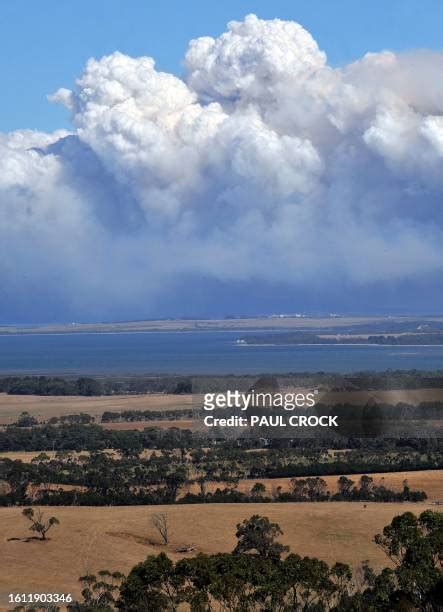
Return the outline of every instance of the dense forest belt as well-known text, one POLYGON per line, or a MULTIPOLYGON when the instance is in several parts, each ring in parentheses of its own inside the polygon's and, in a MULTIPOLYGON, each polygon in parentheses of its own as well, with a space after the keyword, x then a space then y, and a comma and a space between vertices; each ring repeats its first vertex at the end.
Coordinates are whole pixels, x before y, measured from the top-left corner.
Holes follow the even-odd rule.
POLYGON ((391 370, 383 372, 364 372, 342 375, 334 373, 284 373, 277 375, 271 375, 189 376, 176 376, 154 375, 76 377, 44 376, 0 376, 0 395, 4 393, 13 396, 54 396, 58 397, 69 396, 90 399, 100 396, 117 396, 147 394, 167 394, 174 395, 179 399, 189 395, 238 389, 245 391, 251 388, 265 388, 270 385, 274 389, 276 385, 282 388, 317 388, 327 392, 348 391, 416 390, 423 389, 443 389, 443 371, 391 370))
MULTIPOLYGON (((206 447, 214 447, 216 453, 229 453, 234 458, 238 452, 244 460, 247 455, 246 450, 260 447, 260 440, 254 439, 214 439, 206 434, 176 427, 145 427, 142 431, 131 428, 127 430, 107 429, 97 424, 77 424, 49 424, 27 427, 13 425, 0 429, 0 452, 11 451, 40 451, 51 450, 70 451, 115 449, 119 451, 138 454, 144 449, 194 449, 198 451, 206 447)), ((268 439, 267 463, 272 462, 274 467, 279 455, 286 452, 306 454, 306 450, 316 452, 322 452, 326 449, 373 449, 382 452, 388 450, 396 453, 407 452, 411 449, 415 451, 441 451, 443 439, 414 437, 400 438, 366 437, 362 438, 341 436, 337 438, 318 438, 268 439)), ((254 457, 254 464, 259 470, 259 465, 254 457)))
MULTIPOLYGON (((0 479, 6 486, 2 493, 1 504, 27 503, 29 485, 36 486, 39 492, 38 503, 67 505, 148 504, 170 503, 223 502, 254 501, 258 496, 265 501, 338 500, 323 482, 313 498, 310 486, 305 497, 278 488, 275 480, 272 489, 257 489, 245 492, 239 485, 244 480, 260 482, 270 479, 304 479, 317 484, 326 476, 428 470, 441 470, 443 466, 443 448, 440 440, 347 440, 347 448, 341 450, 318 446, 318 440, 302 440, 298 448, 269 448, 264 452, 252 452, 226 441, 214 446, 197 446, 197 439, 185 431, 152 429, 143 431, 107 431, 96 425, 83 426, 48 426, 29 428, 10 428, 0 435, 0 442, 11 451, 14 444, 22 451, 26 440, 32 448, 27 450, 52 450, 52 454, 40 453, 27 462, 18 461, 12 452, 0 459, 0 479), (78 491, 46 489, 46 484, 79 487, 78 491), (145 449, 150 445, 152 452, 147 454, 145 449), (69 446, 78 452, 70 453, 69 446)), ((345 497, 349 501, 363 499, 375 501, 419 501, 421 488, 413 492, 404 482, 402 491, 390 490, 382 483, 372 488, 370 495, 361 495, 352 482, 353 495, 345 497)))
MULTIPOLYGON (((106 448, 120 449, 129 448, 137 449, 150 448, 199 448, 215 445, 222 448, 236 448, 245 449, 259 447, 261 438, 255 438, 231 440, 217 439, 205 432, 193 431, 186 429, 180 430, 176 427, 161 428, 152 426, 139 431, 129 423, 129 429, 125 431, 109 430, 97 424, 69 423, 51 424, 50 423, 23 425, 19 423, 0 428, 0 452, 18 450, 22 451, 45 450, 102 450, 106 448)), ((361 438, 354 435, 335 437, 332 433, 330 438, 323 437, 318 439, 305 437, 288 439, 271 438, 266 441, 269 448, 346 448, 350 446, 362 448, 376 448, 409 446, 409 440, 413 440, 413 446, 428 448, 440 448, 441 439, 435 437, 407 436, 398 439, 379 436, 361 438)), ((423 420, 423 423, 441 423, 441 420, 423 420)), ((19 420, 28 419, 28 414, 19 415, 19 420)))

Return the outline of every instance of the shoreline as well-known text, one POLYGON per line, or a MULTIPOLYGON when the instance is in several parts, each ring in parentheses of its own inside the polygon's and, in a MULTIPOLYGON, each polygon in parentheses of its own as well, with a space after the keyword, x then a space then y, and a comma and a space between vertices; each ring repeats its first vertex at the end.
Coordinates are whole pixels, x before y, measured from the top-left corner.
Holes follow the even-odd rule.
POLYGON ((202 318, 188 319, 158 319, 131 321, 103 322, 89 323, 82 322, 41 324, 6 324, 0 325, 0 335, 22 335, 57 334, 72 334, 89 332, 100 333, 182 331, 229 331, 256 330, 283 330, 334 328, 364 324, 371 325, 386 321, 390 323, 411 323, 420 321, 439 322, 443 323, 443 315, 366 315, 347 315, 333 316, 323 315, 283 316, 275 315, 250 317, 201 319, 202 318))

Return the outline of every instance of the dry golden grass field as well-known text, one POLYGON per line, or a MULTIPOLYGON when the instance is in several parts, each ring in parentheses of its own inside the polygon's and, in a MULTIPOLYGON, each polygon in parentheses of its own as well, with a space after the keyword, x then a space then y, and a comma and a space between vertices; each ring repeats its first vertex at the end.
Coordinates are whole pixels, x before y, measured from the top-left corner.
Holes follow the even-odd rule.
POLYGON ((99 396, 95 397, 65 396, 31 396, 9 395, 0 392, 0 424, 9 424, 15 421, 22 411, 27 411, 39 420, 46 420, 54 416, 58 417, 70 414, 86 413, 98 418, 106 411, 137 410, 153 410, 157 411, 164 410, 185 409, 192 406, 192 395, 158 394, 126 395, 99 396))
POLYGON ((181 557, 174 551, 180 546, 193 545, 196 552, 187 554, 225 552, 232 550, 235 544, 235 525, 254 514, 262 514, 279 523, 283 530, 282 542, 289 545, 292 551, 302 555, 317 556, 330 563, 340 560, 357 568, 364 559, 375 567, 386 566, 388 562, 383 553, 371 540, 396 515, 408 511, 419 513, 434 506, 425 503, 411 504, 329 502, 324 503, 219 504, 115 507, 48 507, 42 509, 49 515, 54 514, 60 521, 60 525, 53 528, 50 541, 8 541, 9 538, 29 536, 27 521, 21 515, 21 508, 0 508, 1 565, 0 580, 0 606, 6 603, 5 596, 10 592, 59 592, 79 594, 78 577, 88 572, 96 572, 102 569, 126 571, 149 554, 156 554, 163 550, 174 559, 181 557), (166 512, 171 526, 171 543, 166 547, 160 546, 158 537, 150 524, 152 515, 157 512, 166 512))
MULTIPOLYGON (((6 458, 13 460, 19 460, 27 463, 31 462, 33 458, 40 454, 40 451, 6 451, 4 452, 0 452, 0 459, 6 458)), ((48 456, 52 458, 56 456, 56 451, 44 451, 48 456)))

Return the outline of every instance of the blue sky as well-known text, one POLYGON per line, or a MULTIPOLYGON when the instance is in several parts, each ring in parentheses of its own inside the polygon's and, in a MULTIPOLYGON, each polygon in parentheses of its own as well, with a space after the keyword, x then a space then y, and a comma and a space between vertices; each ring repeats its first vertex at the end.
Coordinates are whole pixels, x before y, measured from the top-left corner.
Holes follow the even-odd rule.
POLYGON ((71 87, 89 57, 98 57, 116 50, 132 55, 149 55, 154 57, 160 69, 180 74, 182 57, 190 39, 203 35, 217 35, 224 31, 226 22, 253 12, 263 18, 279 17, 298 21, 311 32, 321 48, 327 52, 330 63, 337 65, 356 59, 366 52, 384 49, 402 50, 424 47, 438 49, 442 47, 441 26, 443 22, 443 3, 439 0, 375 0, 365 2, 353 0, 227 0, 219 2, 204 0, 166 0, 159 2, 143 0, 41 0, 34 2, 27 0, 2 0, 0 7, 0 68, 2 79, 2 93, 0 101, 0 131, 7 131, 24 127, 48 130, 70 126, 66 111, 46 101, 46 95, 62 86, 71 87))

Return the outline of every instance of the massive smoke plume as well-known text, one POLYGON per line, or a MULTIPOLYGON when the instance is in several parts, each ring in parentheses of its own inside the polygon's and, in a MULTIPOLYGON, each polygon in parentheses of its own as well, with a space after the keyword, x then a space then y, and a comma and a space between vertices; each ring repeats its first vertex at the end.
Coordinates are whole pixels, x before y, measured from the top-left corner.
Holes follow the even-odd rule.
POLYGON ((295 22, 263 21, 251 14, 241 22, 232 22, 219 38, 204 37, 191 41, 185 57, 183 78, 157 71, 151 57, 132 58, 117 52, 99 60, 91 59, 72 90, 62 88, 49 98, 69 108, 73 130, 46 134, 26 130, 0 135, 0 316, 3 321, 138 318, 146 316, 264 312, 268 310, 438 310, 443 291, 440 279, 443 264, 442 213, 443 179, 443 54, 424 51, 401 54, 374 52, 343 68, 332 68, 310 34, 295 22))

